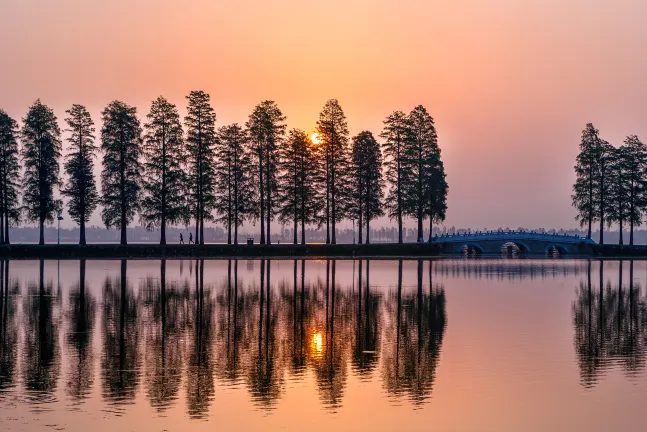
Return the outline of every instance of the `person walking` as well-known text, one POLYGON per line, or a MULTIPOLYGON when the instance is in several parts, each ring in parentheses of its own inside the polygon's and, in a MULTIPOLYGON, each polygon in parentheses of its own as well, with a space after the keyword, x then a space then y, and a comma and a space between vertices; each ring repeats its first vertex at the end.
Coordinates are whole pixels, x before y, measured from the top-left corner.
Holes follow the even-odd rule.
POLYGON ((193 237, 191 232, 189 235, 189 244, 193 244, 193 237))
POLYGON ((183 234, 181 233, 179 234, 180 238, 180 244, 184 244, 183 234))

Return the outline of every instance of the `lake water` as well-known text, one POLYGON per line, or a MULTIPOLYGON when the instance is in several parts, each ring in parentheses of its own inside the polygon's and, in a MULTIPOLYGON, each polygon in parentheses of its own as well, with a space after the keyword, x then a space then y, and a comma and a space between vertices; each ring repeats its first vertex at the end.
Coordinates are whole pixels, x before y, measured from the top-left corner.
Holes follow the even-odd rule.
POLYGON ((69 431, 281 430, 338 431, 348 430, 529 431, 646 431, 647 415, 643 412, 647 390, 647 261, 464 259, 459 260, 316 260, 18 261, 0 262, 0 429, 4 431, 64 430, 69 431))

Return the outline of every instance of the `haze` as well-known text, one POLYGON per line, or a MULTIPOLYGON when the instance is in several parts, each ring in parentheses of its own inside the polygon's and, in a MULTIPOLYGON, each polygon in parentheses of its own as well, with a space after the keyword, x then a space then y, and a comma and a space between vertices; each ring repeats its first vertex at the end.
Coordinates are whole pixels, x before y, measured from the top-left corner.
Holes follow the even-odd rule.
MULTIPOLYGON (((378 135, 384 118, 393 110, 409 110, 422 103, 435 118, 450 188, 446 226, 481 228, 507 227, 575 227, 570 197, 574 176, 573 167, 581 132, 586 122, 593 122, 607 140, 618 146, 627 134, 636 134, 647 141, 646 30, 647 3, 639 0, 572 0, 358 1, 338 0, 316 1, 113 0, 109 2, 73 0, 0 0, 0 107, 20 121, 36 97, 54 108, 61 122, 72 103, 86 104, 100 129, 100 111, 110 100, 119 99, 136 106, 143 120, 153 99, 162 93, 185 113, 185 95, 196 88, 210 92, 220 126, 232 122, 244 123, 255 104, 268 98, 276 101, 288 118, 288 126, 312 132, 324 101, 336 97, 345 109, 351 134, 367 129, 378 135)), ((91 222, 101 224, 97 212, 91 222)))

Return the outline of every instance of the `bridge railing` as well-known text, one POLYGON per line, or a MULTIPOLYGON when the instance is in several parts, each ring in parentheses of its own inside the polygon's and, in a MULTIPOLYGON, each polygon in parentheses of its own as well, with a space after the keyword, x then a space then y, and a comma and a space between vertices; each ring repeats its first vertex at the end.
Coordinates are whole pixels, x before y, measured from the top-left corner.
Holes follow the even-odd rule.
POLYGON ((573 242, 592 241, 585 237, 578 235, 539 232, 537 231, 513 230, 498 230, 496 231, 479 231, 463 233, 447 234, 438 235, 434 237, 434 241, 472 241, 487 240, 488 238, 495 239, 507 238, 514 239, 532 239, 548 241, 566 242, 573 242))

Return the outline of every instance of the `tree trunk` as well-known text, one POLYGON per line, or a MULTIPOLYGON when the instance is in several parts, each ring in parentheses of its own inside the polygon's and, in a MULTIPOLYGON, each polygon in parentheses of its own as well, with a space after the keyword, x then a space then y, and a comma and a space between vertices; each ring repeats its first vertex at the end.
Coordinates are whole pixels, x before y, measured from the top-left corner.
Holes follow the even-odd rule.
POLYGON ((263 168, 263 164, 262 147, 259 150, 259 171, 260 193, 260 244, 265 244, 266 241, 265 236, 265 220, 264 183, 263 168))
POLYGON ((619 245, 623 245, 623 221, 621 217, 619 220, 619 245))
POLYGON ((370 218, 368 214, 367 213, 366 220, 366 244, 370 244, 370 218))
POLYGON ((39 221, 39 245, 44 245, 44 217, 43 219, 42 215, 39 221))
POLYGON ((85 222, 84 218, 81 218, 80 225, 80 239, 79 244, 82 245, 86 245, 86 237, 85 226, 85 222))

